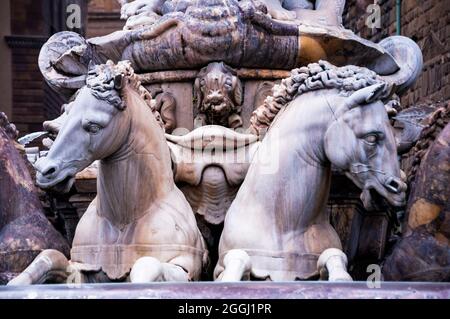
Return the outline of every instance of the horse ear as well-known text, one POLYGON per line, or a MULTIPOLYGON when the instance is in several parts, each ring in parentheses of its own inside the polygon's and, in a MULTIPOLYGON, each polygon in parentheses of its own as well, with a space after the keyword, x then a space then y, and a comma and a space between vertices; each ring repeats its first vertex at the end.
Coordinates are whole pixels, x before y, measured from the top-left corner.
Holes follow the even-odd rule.
POLYGON ((347 108, 350 109, 360 106, 370 104, 382 98, 386 91, 386 83, 379 83, 359 90, 355 92, 347 99, 346 104, 347 108))
POLYGON ((194 83, 194 101, 196 109, 196 112, 199 112, 202 102, 202 94, 200 86, 200 77, 197 77, 194 83))
POLYGON ((114 88, 119 91, 123 88, 123 84, 124 76, 121 74, 114 76, 114 88))
POLYGON ((241 82, 238 77, 233 75, 232 80, 233 94, 233 98, 237 109, 243 102, 243 90, 241 82))
POLYGON ((89 62, 88 69, 88 73, 89 73, 94 70, 96 65, 95 64, 91 59, 89 62))

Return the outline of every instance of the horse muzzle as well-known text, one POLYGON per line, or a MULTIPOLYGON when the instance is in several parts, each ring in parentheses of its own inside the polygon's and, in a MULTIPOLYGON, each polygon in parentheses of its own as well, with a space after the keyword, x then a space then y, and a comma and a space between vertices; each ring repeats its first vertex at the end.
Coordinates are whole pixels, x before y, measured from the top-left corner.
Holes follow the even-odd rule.
POLYGON ((398 208, 403 207, 406 203, 406 184, 396 177, 388 177, 384 183, 381 183, 377 180, 375 181, 372 179, 366 183, 362 193, 361 198, 366 209, 372 210, 376 207, 381 207, 377 204, 382 204, 383 199, 390 205, 398 208))
POLYGON ((39 187, 43 189, 49 189, 53 190, 57 192, 65 193, 69 191, 73 184, 75 180, 75 173, 70 169, 61 169, 57 164, 52 161, 45 158, 40 158, 35 164, 36 172, 36 182, 39 187))
POLYGON ((394 177, 390 177, 385 181, 384 186, 388 191, 395 194, 399 194, 406 191, 407 190, 407 186, 400 178, 394 177))
POLYGON ((383 185, 387 192, 387 193, 382 195, 392 206, 397 207, 401 207, 405 206, 406 202, 406 196, 407 184, 403 182, 400 178, 396 177, 388 177, 383 185))

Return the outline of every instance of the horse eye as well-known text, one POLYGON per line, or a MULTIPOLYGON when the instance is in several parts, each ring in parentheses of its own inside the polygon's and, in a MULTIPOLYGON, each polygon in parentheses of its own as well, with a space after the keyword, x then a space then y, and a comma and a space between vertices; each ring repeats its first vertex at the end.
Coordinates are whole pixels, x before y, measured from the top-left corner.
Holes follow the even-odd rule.
POLYGON ((379 139, 378 135, 374 134, 368 134, 370 135, 366 135, 364 138, 367 143, 373 145, 377 144, 377 143, 379 139))
POLYGON ((84 128, 87 132, 91 134, 95 134, 99 133, 99 131, 103 128, 99 125, 94 123, 87 123, 84 127, 84 128))

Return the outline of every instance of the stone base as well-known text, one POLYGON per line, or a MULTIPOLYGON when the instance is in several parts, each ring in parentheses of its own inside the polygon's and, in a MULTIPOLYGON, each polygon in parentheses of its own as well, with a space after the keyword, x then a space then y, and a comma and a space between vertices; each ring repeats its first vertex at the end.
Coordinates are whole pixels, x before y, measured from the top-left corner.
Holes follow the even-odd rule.
POLYGON ((94 299, 201 299, 346 299, 450 299, 450 283, 421 283, 389 282, 381 283, 380 288, 369 289, 366 282, 348 282, 342 283, 320 282, 294 282, 290 283, 256 282, 226 283, 202 282, 204 283, 158 283, 139 285, 126 283, 118 284, 84 284, 79 286, 55 285, 28 286, 22 287, 0 287, 0 299, 94 299))

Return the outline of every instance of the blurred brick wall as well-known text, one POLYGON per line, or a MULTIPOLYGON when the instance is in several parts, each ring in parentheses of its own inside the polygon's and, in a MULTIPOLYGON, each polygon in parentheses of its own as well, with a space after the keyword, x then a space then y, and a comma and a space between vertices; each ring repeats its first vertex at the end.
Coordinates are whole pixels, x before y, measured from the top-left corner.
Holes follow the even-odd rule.
POLYGON ((116 0, 90 0, 88 4, 88 14, 87 37, 90 38, 109 34, 115 31, 121 30, 125 24, 125 21, 120 20, 120 3, 116 0))
MULTIPOLYGON (((86 11, 86 0, 10 0, 10 22, 11 28, 10 33, 5 39, 10 50, 11 60, 11 66, 12 100, 11 121, 15 123, 21 135, 25 135, 31 132, 42 130, 42 123, 46 120, 56 118, 60 113, 60 109, 65 100, 47 86, 38 67, 38 57, 42 46, 53 33, 67 29, 66 22, 68 14, 66 10, 69 4, 80 4, 84 16, 86 11)), ((79 30, 73 30, 83 33, 84 26, 79 30)))
POLYGON ((38 0, 15 0, 11 2, 11 37, 6 39, 11 51, 12 63, 12 101, 13 101, 11 121, 15 123, 21 135, 42 129, 42 123, 48 114, 46 106, 44 102, 45 98, 45 85, 38 67, 38 57, 41 46, 47 35, 47 26, 43 17, 43 2, 38 0))
POLYGON ((38 67, 38 58, 41 46, 54 33, 66 29, 65 23, 67 15, 66 10, 67 5, 74 3, 84 5, 88 2, 88 14, 83 10, 85 24, 79 32, 85 32, 88 38, 96 36, 105 35, 123 28, 124 22, 120 20, 120 6, 117 0, 58 0, 10 0, 11 33, 5 37, 10 50, 11 62, 7 67, 11 69, 12 100, 11 119, 17 126, 22 136, 32 132, 42 130, 42 123, 46 120, 56 118, 60 113, 60 109, 65 100, 47 86, 38 67))
MULTIPOLYGON (((402 106, 407 106, 422 102, 434 102, 450 100, 450 0, 403 0, 401 9, 402 13, 401 23, 402 35, 409 37, 418 43, 424 55, 424 65, 423 72, 415 86, 402 97, 402 106)), ((368 15, 365 10, 368 4, 373 4, 375 1, 365 0, 347 0, 347 7, 344 16, 344 25, 361 36, 376 42, 388 36, 396 34, 396 0, 379 0, 378 3, 381 7, 381 29, 372 30, 366 26, 365 22, 368 15)))

